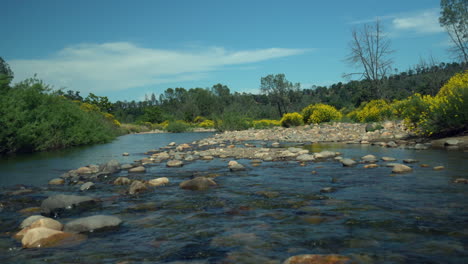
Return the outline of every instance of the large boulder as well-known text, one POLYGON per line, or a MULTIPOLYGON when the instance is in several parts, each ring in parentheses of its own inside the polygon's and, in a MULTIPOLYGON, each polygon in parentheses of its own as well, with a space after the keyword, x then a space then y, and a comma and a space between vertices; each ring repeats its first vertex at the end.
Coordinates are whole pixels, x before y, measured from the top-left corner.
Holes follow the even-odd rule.
POLYGON ((163 177, 154 179, 148 181, 148 184, 151 186, 160 186, 165 185, 169 183, 169 179, 166 177, 163 177))
POLYGON ((33 215, 31 216, 30 216, 21 222, 20 227, 22 229, 28 227, 37 220, 47 217, 40 215, 33 215))
POLYGON ((83 240, 86 238, 85 236, 73 234, 51 229, 44 227, 38 227, 29 230, 24 236, 21 241, 24 248, 45 248, 49 247, 60 246, 69 243, 75 243, 83 240))
POLYGON ((59 222, 51 218, 43 217, 38 219, 29 225, 23 228, 22 230, 15 234, 14 238, 21 240, 24 236, 29 230, 34 228, 43 227, 51 229, 60 231, 63 229, 63 225, 59 222))
POLYGON ((128 193, 132 195, 143 192, 147 190, 147 187, 143 182, 136 180, 134 181, 133 181, 129 188, 128 193))
POLYGON ((96 203, 96 199, 89 196, 85 196, 69 195, 60 194, 58 195, 51 196, 41 202, 41 213, 45 215, 57 216, 62 213, 66 210, 74 209, 80 207, 86 207, 92 204, 96 203))
POLYGON ((309 254, 305 254, 303 255, 299 255, 291 257, 284 261, 283 264, 349 264, 354 263, 349 257, 337 255, 329 255, 309 254))
POLYGON ((104 173, 108 173, 110 174, 115 173, 120 171, 120 163, 116 160, 111 160, 106 163, 99 166, 99 171, 103 172, 104 173))
POLYGON ((228 169, 229 167, 230 171, 242 171, 246 169, 245 166, 244 166, 236 161, 232 160, 228 162, 228 169))
POLYGON ((183 183, 180 183, 179 187, 183 189, 194 190, 205 190, 212 186, 216 186, 217 185, 215 181, 209 178, 203 177, 196 177, 196 178, 182 182, 183 183))
POLYGON ((65 232, 78 233, 98 231, 98 230, 114 228, 118 227, 123 221, 119 218, 114 216, 104 215, 95 215, 93 216, 80 218, 69 222, 65 224, 64 230, 65 232))

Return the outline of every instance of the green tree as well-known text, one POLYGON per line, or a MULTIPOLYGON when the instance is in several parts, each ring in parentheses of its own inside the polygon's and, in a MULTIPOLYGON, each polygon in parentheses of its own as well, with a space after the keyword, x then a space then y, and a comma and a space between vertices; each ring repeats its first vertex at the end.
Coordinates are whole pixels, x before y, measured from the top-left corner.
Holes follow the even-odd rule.
POLYGON ((12 80, 14 76, 14 75, 8 64, 4 61, 2 57, 0 57, 0 89, 4 89, 4 88, 8 87, 12 80))
POLYGON ((454 45, 452 51, 462 62, 468 63, 468 0, 441 0, 441 15, 439 19, 440 24, 445 28, 449 35, 451 40, 454 45))
POLYGON ((261 92, 268 95, 272 104, 276 105, 278 111, 279 117, 288 112, 288 108, 291 101, 291 95, 295 92, 299 90, 300 84, 298 83, 293 84, 293 83, 288 81, 285 77, 285 74, 278 74, 274 75, 270 75, 261 78, 261 84, 260 88, 261 92))
POLYGON ((109 113, 112 112, 112 108, 113 104, 110 102, 106 96, 98 96, 92 93, 88 93, 90 94, 85 98, 84 102, 98 106, 101 111, 109 113))

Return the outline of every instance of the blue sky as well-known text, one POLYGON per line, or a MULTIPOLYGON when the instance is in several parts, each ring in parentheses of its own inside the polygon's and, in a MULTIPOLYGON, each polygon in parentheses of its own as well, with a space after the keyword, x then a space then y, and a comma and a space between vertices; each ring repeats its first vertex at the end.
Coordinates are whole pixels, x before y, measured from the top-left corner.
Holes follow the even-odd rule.
POLYGON ((436 0, 398 0, 388 1, 366 0, 291 1, 219 0, 130 1, 0 0, 2 8, 2 35, 0 43, 0 54, 9 64, 15 74, 15 82, 32 76, 36 73, 38 77, 54 87, 81 91, 85 97, 89 92, 108 97, 111 101, 122 100, 142 100, 145 94, 160 94, 167 88, 183 87, 187 88, 200 87, 205 88, 220 83, 228 85, 232 91, 259 93, 260 77, 283 72, 288 80, 301 83, 302 87, 308 88, 312 85, 326 85, 347 80, 342 78, 343 73, 357 71, 344 62, 353 28, 380 19, 395 51, 392 55, 394 62, 393 68, 404 70, 431 56, 438 62, 452 61, 447 51, 449 44, 447 35, 438 23, 440 2, 436 0))

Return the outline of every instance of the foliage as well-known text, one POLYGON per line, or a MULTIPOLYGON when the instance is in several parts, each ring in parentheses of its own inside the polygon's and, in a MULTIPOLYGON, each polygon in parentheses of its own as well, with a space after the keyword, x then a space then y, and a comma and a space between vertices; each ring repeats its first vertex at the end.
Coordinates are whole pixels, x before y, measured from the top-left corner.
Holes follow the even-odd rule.
POLYGON ((214 121, 206 119, 207 120, 205 120, 198 124, 199 127, 204 128, 214 128, 215 124, 214 121))
POLYGON ((288 113, 284 114, 280 122, 283 127, 300 126, 304 124, 302 115, 296 112, 292 113, 288 113))
POLYGON ((215 128, 219 131, 236 131, 245 130, 251 127, 251 124, 246 116, 243 115, 238 113, 229 111, 230 112, 225 112, 221 117, 215 121, 215 128))
POLYGON ((390 104, 388 104, 383 98, 378 100, 373 100, 369 102, 362 103, 359 108, 349 113, 347 116, 351 119, 356 122, 364 122, 362 123, 376 122, 391 119, 393 114, 393 110, 390 104))
POLYGON ((334 120, 339 120, 342 118, 342 114, 334 107, 329 105, 321 104, 316 104, 314 105, 310 105, 306 107, 302 110, 302 115, 304 123, 310 124, 313 123, 317 123, 328 122, 334 120))
POLYGON ((0 57, 0 90, 2 89, 6 89, 10 83, 14 76, 14 75, 8 64, 4 61, 2 57, 0 57))
POLYGON ((167 131, 173 133, 181 133, 190 131, 192 129, 190 124, 186 122, 181 120, 176 120, 178 121, 170 121, 166 128, 167 131))
POLYGON ((253 127, 256 129, 262 129, 271 128, 277 126, 281 126, 281 121, 277 120, 261 119, 263 120, 254 120, 252 123, 253 127))
POLYGON ((6 90, 1 91, 0 100, 0 153, 26 152, 47 150, 110 141, 118 135, 119 129, 101 113, 93 110, 85 111, 80 105, 65 98, 50 92, 50 88, 37 79, 28 79, 6 90))
POLYGON ((125 134, 136 133, 147 132, 151 131, 151 127, 146 126, 148 125, 132 124, 121 124, 121 129, 125 134))
POLYGON ((465 0, 441 0, 441 16, 439 19, 440 24, 446 29, 454 46, 452 50, 456 57, 460 58, 461 61, 468 62, 468 2, 465 0))
POLYGON ((291 95, 298 91, 299 91, 300 84, 298 83, 294 84, 286 79, 284 74, 278 74, 274 75, 270 75, 261 78, 261 92, 268 95, 272 104, 276 105, 280 117, 281 116, 288 111, 288 106, 292 101, 291 95))

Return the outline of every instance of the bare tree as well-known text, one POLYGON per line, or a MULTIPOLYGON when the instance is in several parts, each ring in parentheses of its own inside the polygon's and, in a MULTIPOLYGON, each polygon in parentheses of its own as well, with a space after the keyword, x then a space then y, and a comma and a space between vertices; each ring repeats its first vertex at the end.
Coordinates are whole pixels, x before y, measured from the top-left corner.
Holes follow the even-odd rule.
POLYGON ((451 40, 454 46, 451 50, 454 55, 463 62, 468 63, 468 0, 441 0, 441 16, 439 19, 440 24, 445 28, 448 33, 451 40))
POLYGON ((363 71, 352 73, 344 74, 344 76, 361 75, 361 77, 370 81, 372 85, 372 94, 375 96, 379 94, 382 82, 392 69, 391 65, 393 62, 389 55, 393 53, 390 47, 390 40, 386 37, 379 20, 372 24, 365 24, 360 28, 354 28, 352 32, 352 39, 349 45, 350 47, 350 52, 346 59, 349 64, 361 68, 363 71))

